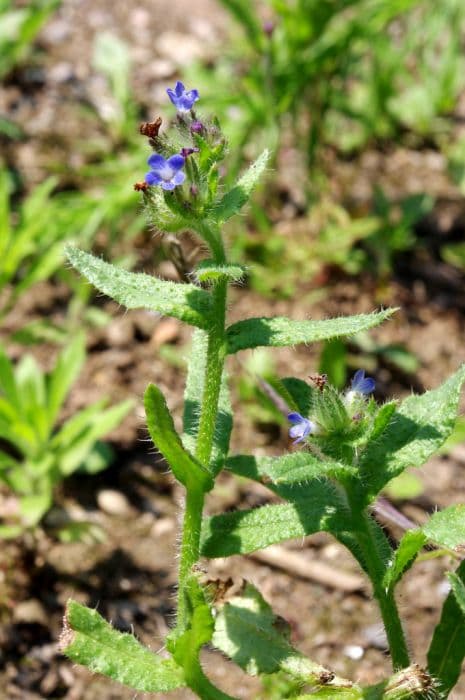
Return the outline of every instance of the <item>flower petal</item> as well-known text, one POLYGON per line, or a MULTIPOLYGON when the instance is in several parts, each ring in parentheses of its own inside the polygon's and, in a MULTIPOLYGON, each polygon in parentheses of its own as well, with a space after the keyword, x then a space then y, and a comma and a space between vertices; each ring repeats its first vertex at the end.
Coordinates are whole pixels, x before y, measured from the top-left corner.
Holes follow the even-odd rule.
POLYGON ((156 185, 160 183, 161 179, 160 175, 157 172, 151 171, 145 175, 145 182, 149 185, 156 185))
POLYGON ((199 98, 199 93, 197 89, 191 89, 193 90, 188 91, 185 96, 192 102, 192 104, 198 100, 199 98))
POLYGON ((175 93, 171 88, 167 88, 167 90, 166 91, 171 101, 174 105, 176 105, 177 97, 175 93))
POLYGON ((154 153, 149 157, 147 162, 153 169, 157 170, 163 167, 166 163, 165 159, 162 155, 154 153))
POLYGON ((288 414, 287 419, 292 423, 299 423, 303 421, 304 419, 299 413, 295 412, 292 412, 288 414))
POLYGON ((171 181, 173 182, 175 186, 181 185, 184 181, 186 176, 184 172, 182 171, 177 171, 179 172, 175 173, 171 181))
POLYGON ((163 181, 162 180, 161 185, 164 190, 174 190, 175 186, 175 184, 171 181, 163 181))
POLYGON ((175 171, 177 171, 181 169, 184 165, 185 161, 182 155, 178 154, 174 154, 174 155, 170 157, 167 161, 168 165, 175 171))
POLYGON ((177 97, 181 97, 182 95, 185 91, 185 87, 183 83, 179 81, 177 81, 175 87, 175 92, 177 97))

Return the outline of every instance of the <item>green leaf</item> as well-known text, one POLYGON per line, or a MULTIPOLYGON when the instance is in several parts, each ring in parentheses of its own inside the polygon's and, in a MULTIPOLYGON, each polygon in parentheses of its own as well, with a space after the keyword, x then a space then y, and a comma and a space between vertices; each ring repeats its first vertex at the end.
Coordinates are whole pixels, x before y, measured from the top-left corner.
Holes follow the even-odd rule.
POLYGON ((306 684, 330 687, 335 690, 340 685, 351 687, 352 683, 336 677, 331 671, 312 661, 293 648, 289 641, 289 629, 287 625, 283 628, 282 620, 278 619, 255 587, 247 583, 243 591, 229 600, 219 611, 215 620, 215 628, 212 643, 250 675, 269 674, 283 671, 306 684))
POLYGON ((204 260, 198 264, 194 271, 195 276, 199 282, 214 282, 220 279, 225 278, 232 282, 239 282, 245 277, 245 270, 242 266, 233 264, 226 264, 220 265, 211 260, 204 260))
POLYGON ((72 600, 68 600, 63 631, 60 641, 60 649, 70 660, 88 667, 91 671, 105 675, 127 686, 143 692, 165 692, 181 687, 186 687, 182 670, 172 659, 162 659, 137 641, 133 635, 116 631, 95 610, 87 608, 72 600))
POLYGON ((367 484, 367 500, 372 500, 389 481, 410 466, 419 467, 443 444, 454 428, 461 388, 465 378, 465 365, 438 388, 418 396, 413 395, 404 400, 398 409, 394 412, 386 426, 380 433, 378 439, 369 442, 360 460, 360 469, 361 479, 367 484))
POLYGON ((21 402, 18 391, 12 363, 7 356, 2 348, 0 346, 0 390, 4 395, 7 400, 15 410, 19 413, 21 412, 21 402))
POLYGON ((293 346, 300 343, 310 343, 337 337, 351 335, 378 325, 388 318, 394 313, 395 308, 384 311, 325 320, 309 321, 294 321, 283 317, 259 318, 252 318, 237 322, 227 329, 228 352, 232 354, 245 349, 263 346, 293 346))
POLYGON ((65 251, 72 265, 78 270, 98 289, 128 308, 146 308, 167 316, 175 317, 189 324, 203 328, 208 326, 210 321, 211 301, 209 293, 191 284, 182 284, 161 280, 142 273, 134 273, 123 270, 78 249, 68 246, 65 251))
MULTIPOLYGON (((201 403, 204 391, 208 337, 204 331, 196 330, 193 335, 184 400, 184 409, 183 424, 184 434, 182 439, 184 445, 190 452, 195 453, 201 408, 201 403)), ((226 370, 223 370, 218 406, 218 411, 213 440, 212 456, 209 468, 215 475, 222 469, 229 448, 229 444, 232 428, 232 412, 228 387, 226 370)))
POLYGON ((322 477, 341 477, 358 473, 355 468, 336 462, 324 461, 311 453, 301 451, 278 457, 257 457, 240 455, 229 458, 226 462, 226 467, 237 474, 258 480, 258 478, 270 479, 276 484, 296 484, 310 481, 322 477))
POLYGON ((393 560, 384 580, 384 585, 388 588, 392 589, 396 585, 403 575, 413 563, 418 553, 428 539, 421 530, 416 529, 406 532, 400 541, 393 560))
MULTIPOLYGON (((94 405, 89 407, 67 421, 59 433, 53 437, 52 445, 57 451, 57 460, 58 468, 57 479, 59 474, 68 476, 82 466, 86 470, 87 460, 93 460, 94 468, 98 468, 96 461, 96 455, 91 454, 97 449, 100 453, 100 457, 104 457, 98 445, 98 440, 118 426, 134 405, 133 400, 126 400, 103 411, 103 402, 98 402, 94 405)), ((98 462, 103 469, 102 459, 98 462)))
POLYGON ((385 584, 392 589, 413 562, 417 554, 428 540, 443 548, 455 549, 465 545, 465 505, 456 505, 434 513, 422 527, 409 531, 403 536, 395 553, 394 559, 385 579, 385 584))
MULTIPOLYGON (((301 499, 296 499, 291 503, 280 505, 269 505, 248 510, 236 511, 214 516, 204 520, 202 532, 202 554, 209 558, 229 556, 235 554, 246 554, 279 542, 323 531, 335 532, 344 527, 345 505, 330 482, 314 481, 305 485, 305 491, 301 492, 301 499)), ((292 490, 288 485, 287 496, 291 496, 292 490)), ((284 486, 282 492, 284 497, 284 486)))
POLYGON ((292 377, 284 378, 280 382, 284 388, 284 392, 279 392, 288 402, 290 408, 294 408, 304 416, 308 416, 313 408, 315 395, 315 389, 306 382, 300 379, 292 377))
POLYGON ((175 659, 183 668, 187 668, 190 662, 193 658, 197 658, 200 648, 211 640, 214 628, 214 623, 212 613, 205 599, 204 593, 196 577, 191 575, 185 588, 184 593, 188 599, 188 606, 192 613, 189 618, 187 629, 178 637, 174 636, 174 642, 172 651, 175 659))
POLYGON ((449 572, 447 576, 451 585, 451 589, 454 594, 456 601, 464 616, 464 622, 465 620, 465 586, 464 582, 460 579, 458 575, 453 572, 449 572))
MULTIPOLYGON (((456 597, 454 588, 446 598, 443 606, 440 620, 435 629, 427 656, 429 673, 439 682, 440 691, 446 697, 456 683, 460 675, 463 660, 465 656, 465 618, 456 597)), ((455 574, 463 585, 465 582, 465 561, 462 561, 455 574)))
POLYGON ((327 374, 328 382, 336 388, 341 389, 346 384, 347 374, 347 347, 345 342, 337 338, 326 341, 320 355, 319 366, 318 373, 327 374))
POLYGON ((59 357, 54 368, 48 377, 47 386, 48 420, 50 425, 54 424, 64 400, 80 372, 85 358, 85 340, 84 335, 78 334, 73 340, 62 352, 59 357))
POLYGON ((215 206, 212 212, 213 219, 218 222, 224 222, 240 211, 249 199, 252 191, 255 187, 260 179, 266 167, 270 154, 266 148, 263 152, 239 180, 236 185, 228 192, 223 197, 215 206))
POLYGON ((148 430, 155 446, 159 449, 171 468, 175 477, 188 489, 201 489, 206 492, 211 489, 213 484, 211 475, 203 465, 183 447, 180 437, 175 430, 173 420, 167 406, 162 392, 153 384, 149 384, 144 395, 144 403, 147 419, 148 430))
POLYGON ((421 528, 428 539, 441 546, 450 549, 454 549, 465 544, 465 505, 461 504, 446 508, 433 514, 421 528))

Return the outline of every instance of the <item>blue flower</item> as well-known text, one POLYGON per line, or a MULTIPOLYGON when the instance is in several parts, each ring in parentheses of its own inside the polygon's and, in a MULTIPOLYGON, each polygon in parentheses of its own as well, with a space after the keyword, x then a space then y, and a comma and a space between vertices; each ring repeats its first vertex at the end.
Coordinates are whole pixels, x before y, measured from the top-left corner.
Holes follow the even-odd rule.
POLYGON ((313 422, 306 418, 302 417, 299 413, 293 412, 294 413, 289 413, 287 417, 292 426, 289 430, 289 436, 294 440, 293 445, 301 442, 309 435, 316 430, 316 426, 313 422))
POLYGON ((177 81, 174 90, 170 88, 167 89, 167 93, 171 101, 179 112, 189 112, 192 108, 194 104, 199 98, 198 90, 194 89, 189 91, 186 90, 183 82, 177 81))
POLYGON ((355 373, 355 374, 351 382, 351 392, 355 392, 366 395, 371 393, 374 391, 376 384, 374 379, 369 377, 365 377, 365 372, 362 368, 355 373))
POLYGON ((166 160, 162 155, 154 154, 149 157, 147 162, 151 166, 152 170, 145 175, 145 182, 149 185, 160 185, 165 190, 172 190, 177 186, 182 184, 186 178, 185 174, 181 169, 184 165, 184 159, 182 155, 176 154, 166 160))

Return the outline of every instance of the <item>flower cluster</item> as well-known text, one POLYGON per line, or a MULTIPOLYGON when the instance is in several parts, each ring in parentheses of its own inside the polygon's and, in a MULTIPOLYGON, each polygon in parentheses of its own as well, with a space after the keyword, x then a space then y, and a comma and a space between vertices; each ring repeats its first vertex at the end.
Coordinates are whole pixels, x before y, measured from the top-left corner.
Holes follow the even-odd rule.
MULTIPOLYGON (((150 186, 160 186, 165 190, 174 190, 175 187, 182 185, 186 177, 185 172, 181 169, 184 167, 186 158, 199 149, 187 148, 182 148, 180 154, 175 154, 166 159, 161 154, 157 153, 152 154, 148 160, 148 164, 152 169, 145 175, 145 183, 150 186)), ((170 99, 180 114, 186 113, 191 111, 195 102, 199 99, 199 94, 197 89, 187 91, 183 83, 178 80, 174 89, 168 88, 167 93, 170 99)), ((192 130, 195 124, 195 132, 204 127, 199 121, 193 121, 191 127, 192 130)))
MULTIPOLYGON (((311 435, 317 435, 320 431, 320 426, 315 422, 307 418, 296 412, 290 412, 287 417, 289 422, 292 424, 289 430, 289 435, 292 440, 294 445, 303 442, 311 435)), ((356 400, 363 400, 366 396, 374 391, 375 387, 375 380, 370 377, 365 377, 365 371, 360 368, 355 374, 351 381, 351 385, 349 390, 345 395, 345 402, 348 407, 352 406, 356 400)))

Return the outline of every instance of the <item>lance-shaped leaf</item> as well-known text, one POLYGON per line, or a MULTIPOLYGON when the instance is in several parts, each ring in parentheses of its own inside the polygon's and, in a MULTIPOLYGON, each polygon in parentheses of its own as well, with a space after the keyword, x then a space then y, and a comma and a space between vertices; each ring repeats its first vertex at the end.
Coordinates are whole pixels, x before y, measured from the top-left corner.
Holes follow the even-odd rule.
POLYGON ((225 466, 235 473, 255 480, 264 479, 271 479, 274 484, 299 484, 323 477, 332 477, 336 478, 358 473, 356 469, 338 462, 322 460, 311 453, 301 451, 278 457, 258 457, 242 455, 237 455, 228 459, 225 466))
POLYGON ((219 280, 225 278, 232 282, 239 282, 245 277, 245 270, 243 266, 232 264, 217 264, 212 260, 204 260, 198 264, 194 272, 195 276, 199 282, 214 282, 219 280))
POLYGON ((412 564, 418 553, 429 540, 438 546, 450 549, 455 549, 465 545, 465 505, 458 505, 447 508, 432 515, 426 523, 420 528, 408 531, 402 538, 396 551, 394 558, 385 578, 385 585, 392 589, 412 564))
POLYGON ((306 684, 329 687, 334 690, 338 687, 352 688, 353 684, 348 680, 337 678, 334 673, 309 659, 292 647, 289 641, 289 627, 275 616, 271 608, 256 589, 249 582, 240 594, 233 597, 219 609, 215 622, 215 629, 212 640, 213 645, 219 649, 250 675, 269 674, 283 671, 306 684))
MULTIPOLYGON (((427 656, 429 673, 438 681, 442 697, 447 697, 450 691, 456 683, 460 675, 463 660, 465 656, 465 618, 456 597, 454 588, 445 599, 440 620, 435 629, 427 656)), ((465 561, 462 561, 455 574, 463 585, 465 582, 465 561)))
POLYGON ((66 253, 68 258, 73 266, 80 272, 98 289, 129 309, 138 308, 145 308, 167 316, 175 317, 191 325, 206 328, 210 323, 211 299, 208 292, 190 284, 182 284, 166 281, 141 273, 128 272, 76 248, 67 246, 66 253))
POLYGON ((91 671, 105 675, 127 686, 143 692, 166 692, 186 685, 182 669, 172 659, 163 659, 139 643, 133 635, 117 631, 94 610, 81 605, 70 599, 67 605, 63 631, 60 641, 60 649, 70 660, 88 667, 91 671))
POLYGON ((211 475, 200 462, 183 447, 181 440, 175 429, 172 417, 169 411, 162 393, 155 385, 151 384, 147 387, 144 397, 144 404, 146 413, 148 430, 154 444, 165 458, 171 468, 176 479, 188 489, 200 489, 204 491, 210 490, 213 484, 211 475))
POLYGON ((413 395, 404 400, 398 409, 392 415, 389 421, 376 440, 369 442, 360 460, 360 472, 362 481, 367 484, 367 501, 372 500, 389 481, 410 466, 421 466, 443 444, 454 428, 461 388, 465 378, 465 364, 440 387, 420 395, 413 395))
MULTIPOLYGON (((276 543, 321 531, 338 532, 349 527, 347 509, 341 497, 331 483, 324 481, 312 481, 305 485, 305 491, 301 496, 301 500, 296 498, 291 503, 265 506, 248 510, 236 511, 214 516, 204 521, 202 531, 202 554, 210 558, 249 553, 276 543)), ((283 486, 280 490, 289 497, 293 494, 293 486, 283 486)))
POLYGON ((394 313, 395 309, 391 309, 370 314, 364 314, 325 320, 305 321, 296 321, 283 317, 274 317, 252 318, 237 322, 227 329, 228 352, 232 354, 241 350, 263 346, 293 346, 300 343, 310 343, 337 337, 351 335, 378 325, 388 318, 394 313))
MULTIPOLYGON (((193 335, 185 393, 183 424, 184 433, 183 438, 183 445, 194 454, 196 447, 196 441, 198 432, 202 399, 204 388, 208 338, 204 331, 196 330, 193 335)), ((217 419, 214 433, 211 463, 208 468, 216 475, 221 469, 228 451, 232 427, 232 415, 226 371, 224 369, 220 390, 217 419)))
POLYGON ((249 199, 252 191, 257 184, 266 167, 270 155, 268 150, 265 150, 249 168, 230 191, 226 193, 220 201, 215 206, 212 212, 213 218, 218 222, 224 222, 240 211, 249 199))

